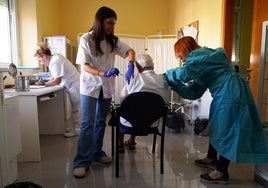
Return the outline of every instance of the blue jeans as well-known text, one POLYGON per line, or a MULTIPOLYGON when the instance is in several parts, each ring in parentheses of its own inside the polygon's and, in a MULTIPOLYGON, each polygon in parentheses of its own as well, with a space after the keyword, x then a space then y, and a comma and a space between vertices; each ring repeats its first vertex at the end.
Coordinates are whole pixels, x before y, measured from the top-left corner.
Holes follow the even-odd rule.
POLYGON ((112 99, 94 98, 84 95, 80 95, 80 101, 82 109, 82 115, 79 139, 78 138, 77 153, 75 157, 73 164, 74 168, 80 167, 89 168, 89 167, 93 161, 97 161, 107 154, 102 150, 104 134, 105 134, 106 123, 106 119, 108 112, 110 108, 111 102, 112 99))

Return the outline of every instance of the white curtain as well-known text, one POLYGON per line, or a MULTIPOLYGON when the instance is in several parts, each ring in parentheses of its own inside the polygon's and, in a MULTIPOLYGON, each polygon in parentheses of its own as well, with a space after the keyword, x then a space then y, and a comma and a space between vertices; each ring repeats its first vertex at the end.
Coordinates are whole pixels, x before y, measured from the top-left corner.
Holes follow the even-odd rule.
POLYGON ((154 61, 155 66, 154 67, 155 72, 159 74, 165 73, 167 70, 175 67, 178 66, 177 61, 174 54, 174 45, 177 40, 174 35, 174 38, 159 38, 153 39, 147 38, 147 53, 151 56, 154 61))
MULTIPOLYGON (((159 36, 147 36, 149 37, 132 35, 117 34, 121 41, 129 45, 135 50, 136 54, 144 53, 149 54, 152 58, 154 62, 154 69, 156 73, 160 74, 164 73, 169 69, 178 66, 177 61, 174 54, 174 45, 177 40, 176 36, 170 35, 166 36, 162 34, 160 39, 159 36)), ((124 75, 127 69, 128 60, 120 58, 121 57, 116 57, 115 67, 119 68, 121 75, 116 78, 114 98, 114 102, 118 104, 120 101, 119 96, 122 89, 125 84, 126 84, 124 75)), ((171 92, 170 97, 171 99, 171 92)))
MULTIPOLYGON (((177 40, 176 35, 158 35, 144 36, 136 35, 120 34, 116 34, 122 42, 126 43, 134 49, 136 53, 136 55, 145 53, 151 56, 154 62, 154 69, 156 73, 160 74, 165 73, 169 69, 176 67, 178 64, 174 54, 174 45, 177 40)), ((120 70, 120 76, 116 77, 115 86, 115 91, 113 100, 116 104, 120 103, 119 95, 124 85, 126 84, 125 79, 125 73, 127 69, 128 59, 124 59, 116 55, 115 62, 115 67, 120 70)), ((173 95, 169 89, 170 94, 169 101, 171 98, 174 100, 173 95)), ((84 33, 80 33, 77 38, 79 42, 80 36, 84 33)), ((177 97, 174 98, 177 100, 177 97)))
MULTIPOLYGON (((126 84, 125 79, 125 73, 127 69, 128 63, 128 58, 124 59, 118 56, 116 56, 115 63, 115 67, 119 69, 121 74, 116 78, 115 87, 114 99, 113 100, 116 104, 120 103, 119 95, 124 85, 126 84)), ((123 42, 127 44, 133 48, 135 50, 136 54, 146 53, 145 50, 145 41, 146 43, 145 37, 141 36, 129 35, 123 35, 120 38, 121 34, 117 35, 120 39, 123 42)))
MULTIPOLYGON (((147 53, 151 56, 154 61, 154 69, 156 73, 160 74, 164 73, 169 69, 174 68, 178 66, 178 62, 175 57, 174 50, 174 45, 177 40, 176 36, 172 36, 168 35, 167 36, 163 35, 160 39, 159 36, 151 36, 147 37, 147 53)), ((179 95, 178 95, 174 92, 171 91, 171 88, 169 88, 169 101, 179 101, 180 99, 179 95)))
MULTIPOLYGON (((126 43, 134 49, 137 54, 145 53, 150 55, 154 61, 154 69, 156 73, 160 74, 164 73, 169 69, 178 66, 177 61, 174 54, 174 45, 177 40, 176 35, 161 35, 161 39, 159 36, 147 36, 149 37, 132 35, 118 34, 121 41, 126 43)), ((114 99, 113 99, 115 103, 120 103, 119 95, 123 87, 126 82, 125 81, 124 75, 126 71, 128 60, 120 58, 121 57, 116 57, 115 67, 117 67, 123 75, 116 78, 116 82, 115 89, 114 99)), ((169 101, 171 98, 171 92, 170 91, 170 95, 169 101)))
MULTIPOLYGON (((158 35, 142 36, 122 34, 116 34, 120 39, 123 43, 124 42, 129 45, 135 50, 136 54, 144 53, 149 54, 152 58, 154 62, 154 69, 157 74, 165 73, 169 69, 171 69, 180 66, 178 62, 175 57, 174 50, 174 45, 177 40, 176 35, 158 35)), ((176 92, 172 92, 169 87, 169 101, 178 101, 186 103, 190 103, 186 107, 188 111, 189 120, 192 122, 196 117, 201 115, 204 116, 208 116, 208 111, 211 100, 211 98, 207 97, 202 97, 201 100, 194 101, 186 100, 180 97, 176 92)), ((128 59, 124 59, 116 55, 115 63, 115 67, 119 69, 121 74, 117 78, 116 76, 115 91, 113 101, 117 104, 121 103, 120 102, 119 96, 122 89, 125 84, 126 84, 124 75, 127 69, 128 59)))

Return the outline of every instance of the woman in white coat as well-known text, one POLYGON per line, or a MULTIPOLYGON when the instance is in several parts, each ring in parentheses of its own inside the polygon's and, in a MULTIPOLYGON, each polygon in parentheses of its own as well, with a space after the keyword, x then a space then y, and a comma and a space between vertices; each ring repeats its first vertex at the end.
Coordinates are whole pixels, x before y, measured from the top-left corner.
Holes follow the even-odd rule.
POLYGON ((51 79, 47 82, 40 81, 35 84, 39 85, 52 86, 56 85, 60 85, 64 87, 67 94, 68 94, 71 105, 72 111, 72 115, 73 125, 71 128, 67 128, 64 134, 65 137, 69 137, 78 136, 80 129, 81 114, 80 99, 80 89, 79 91, 80 84, 80 80, 79 82, 80 76, 78 71, 76 68, 68 59, 61 55, 56 53, 52 55, 51 51, 46 43, 39 43, 36 51, 34 55, 42 65, 44 65, 48 67, 51 74, 51 79))
POLYGON ((77 54, 76 63, 81 65, 80 92, 81 105, 82 109, 81 128, 77 146, 77 152, 73 162, 74 172, 74 176, 77 178, 84 178, 86 174, 93 162, 96 162, 104 164, 110 164, 112 161, 112 157, 106 154, 106 153, 103 149, 103 140, 105 133, 107 115, 109 111, 114 91, 115 81, 115 77, 119 75, 119 70, 114 65, 116 56, 119 56, 123 58, 128 58, 129 62, 127 71, 124 78, 129 82, 134 75, 134 71, 135 51, 128 45, 120 41, 118 37, 114 35, 114 29, 117 18, 115 11, 108 7, 103 6, 99 8, 95 15, 95 18, 92 26, 89 32, 83 34, 80 39, 77 54))

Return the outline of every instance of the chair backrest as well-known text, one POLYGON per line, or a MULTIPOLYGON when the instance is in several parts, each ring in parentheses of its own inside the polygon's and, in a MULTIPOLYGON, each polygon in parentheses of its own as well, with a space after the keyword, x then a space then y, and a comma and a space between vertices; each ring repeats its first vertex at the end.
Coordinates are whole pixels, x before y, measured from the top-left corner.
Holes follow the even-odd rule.
POLYGON ((148 132, 150 129, 151 124, 157 120, 162 117, 165 117, 167 112, 167 108, 165 102, 161 96, 155 93, 149 92, 136 92, 128 95, 123 99, 120 105, 119 110, 119 115, 131 123, 135 135, 148 135, 148 132))

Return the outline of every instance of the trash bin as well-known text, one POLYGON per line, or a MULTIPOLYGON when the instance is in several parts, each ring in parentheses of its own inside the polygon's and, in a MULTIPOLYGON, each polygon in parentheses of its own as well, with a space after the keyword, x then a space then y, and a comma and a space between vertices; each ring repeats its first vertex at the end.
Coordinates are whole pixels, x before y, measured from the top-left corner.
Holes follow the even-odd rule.
POLYGON ((185 124, 184 115, 183 113, 179 112, 168 111, 166 119, 166 124, 167 130, 173 133, 178 133, 183 129, 185 128, 185 124))
POLYGON ((31 182, 16 182, 18 183, 13 183, 6 186, 3 188, 41 188, 43 187, 39 185, 31 182))

